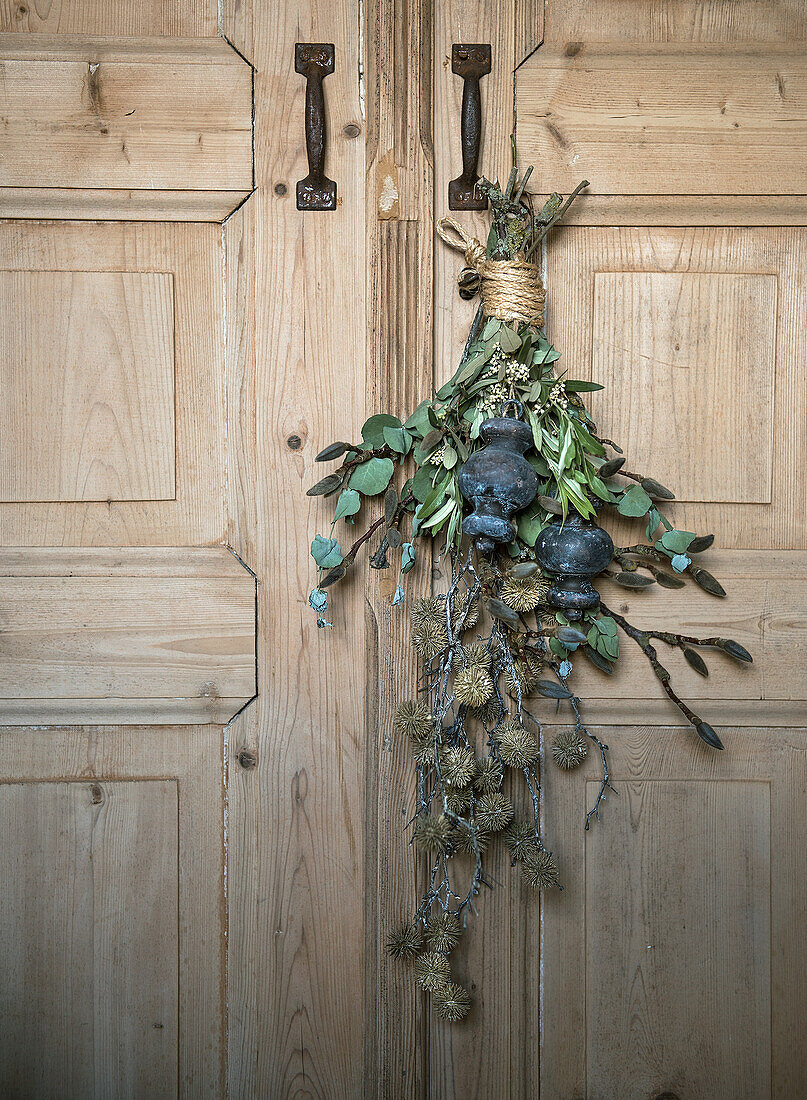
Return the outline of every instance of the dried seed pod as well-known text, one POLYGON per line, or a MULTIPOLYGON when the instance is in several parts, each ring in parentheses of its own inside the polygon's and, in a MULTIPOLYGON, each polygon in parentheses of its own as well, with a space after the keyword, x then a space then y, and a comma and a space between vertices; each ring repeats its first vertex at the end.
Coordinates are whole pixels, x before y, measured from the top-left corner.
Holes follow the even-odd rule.
POLYGON ((576 730, 562 731, 554 738, 551 751, 555 764, 563 770, 570 770, 580 765, 586 757, 588 752, 588 744, 585 738, 576 730))
POLYGON ((558 870, 556 862, 550 853, 543 849, 538 849, 527 854, 522 865, 524 878, 530 886, 536 889, 546 889, 558 884, 558 870))
POLYGON ((466 813, 470 806, 471 796, 471 792, 469 788, 457 788, 447 785, 445 788, 445 797, 447 810, 451 813, 458 815, 466 813))
POLYGON ((428 815, 418 819, 414 829, 413 840, 416 847, 423 851, 441 853, 446 851, 451 830, 449 823, 444 816, 428 815))
POLYGON ((432 999, 435 1010, 440 1017, 450 1022, 456 1022, 464 1018, 470 1010, 471 1000, 469 993, 462 987, 454 983, 448 983, 434 989, 432 999))
POLYGON ((484 794, 493 793, 500 788, 503 777, 503 771, 500 763, 490 755, 485 760, 477 763, 477 772, 473 784, 475 790, 484 794))
POLYGON ((468 666, 456 674, 454 681, 454 693, 458 702, 469 707, 480 707, 493 695, 493 683, 487 671, 483 668, 476 666, 468 666))
POLYGON ((416 956, 421 949, 423 943, 421 929, 417 926, 402 925, 391 934, 386 945, 387 953, 392 957, 398 959, 410 959, 416 956))
POLYGON ((507 797, 499 792, 482 795, 477 804, 475 811, 475 820, 485 831, 496 832, 502 831, 512 820, 514 812, 511 802, 507 797))
POLYGON ((395 727, 397 732, 417 743, 423 743, 431 738, 433 733, 433 718, 428 708, 422 700, 409 700, 398 705, 395 714, 395 727))
POLYGON ((480 852, 484 851, 489 840, 489 833, 477 823, 473 824, 461 820, 456 826, 451 835, 451 843, 454 850, 458 852, 474 854, 476 846, 480 852))
POLYGON ((501 600, 516 612, 526 612, 536 609, 544 599, 549 589, 549 583, 543 577, 534 575, 526 578, 513 577, 509 574, 503 582, 500 593, 501 600))
POLYGON ((447 631, 441 623, 431 620, 426 622, 413 630, 411 642, 421 658, 427 661, 432 659, 446 647, 448 643, 447 631))
POLYGON ((445 622, 445 606, 443 601, 436 597, 419 597, 413 601, 410 616, 414 628, 423 626, 428 621, 441 623, 445 622))
POLYGON ((524 823, 514 823, 505 831, 504 838, 514 862, 523 861, 527 856, 538 848, 538 840, 536 836, 534 826, 524 823))
POLYGON ((503 762, 510 767, 521 769, 531 766, 538 759, 540 751, 535 737, 512 719, 508 719, 498 733, 499 751, 503 762))
POLYGON ((700 587, 709 594, 720 597, 726 597, 726 591, 713 575, 703 568, 695 568, 690 571, 693 578, 700 587))
POLYGON ((476 760, 473 752, 469 747, 461 745, 455 745, 440 750, 440 770, 444 781, 454 787, 461 788, 468 786, 471 782, 476 772, 476 760))
POLYGON ((491 661, 491 652, 486 646, 480 643, 474 643, 463 647, 463 653, 465 664, 470 667, 479 667, 489 671, 491 661))
POLYGON ((709 673, 707 665, 700 654, 695 650, 689 647, 683 647, 683 654, 689 665, 703 677, 708 677, 709 673))
POLYGON ((428 918, 426 926, 426 938, 430 950, 446 953, 450 952, 459 942, 462 932, 460 921, 453 913, 446 911, 439 911, 428 918))
POLYGON ((450 976, 450 969, 448 960, 444 954, 433 951, 420 955, 415 961, 414 966, 415 978, 424 990, 432 990, 446 984, 450 976))

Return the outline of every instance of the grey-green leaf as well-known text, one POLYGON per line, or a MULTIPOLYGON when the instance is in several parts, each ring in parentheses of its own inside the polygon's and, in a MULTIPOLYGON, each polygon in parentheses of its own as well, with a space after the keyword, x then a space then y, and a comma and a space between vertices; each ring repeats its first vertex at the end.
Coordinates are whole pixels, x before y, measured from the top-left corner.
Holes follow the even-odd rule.
POLYGON ((492 597, 487 600, 487 608, 490 614, 501 621, 514 628, 518 628, 520 620, 516 612, 501 600, 495 597, 492 597))
POLYGON ((707 665, 700 654, 695 650, 688 647, 683 647, 683 654, 690 666, 703 677, 708 677, 709 673, 707 665))
POLYGON ((703 741, 711 747, 722 750, 723 745, 720 739, 712 727, 708 723, 699 720, 695 725, 696 732, 703 741))
POLYGON ((539 680, 536 686, 536 691, 544 697, 556 699, 568 699, 572 697, 571 693, 566 687, 559 683, 555 683, 548 680, 539 680))
POLYGON ((699 553, 704 551, 711 547, 714 542, 715 537, 714 534, 708 534, 706 535, 696 537, 690 544, 688 548, 688 553, 699 553))
POLYGON ((655 577, 658 584, 663 587, 669 589, 679 589, 685 587, 686 582, 680 578, 660 569, 655 572, 655 577))
POLYGON ((643 478, 640 483, 642 487, 650 496, 662 499, 669 500, 675 499, 675 494, 653 478, 643 478))
POLYGON ((351 445, 344 442, 335 442, 322 450, 316 456, 314 461, 321 462, 331 461, 342 456, 347 451, 351 449, 351 445))
POLYGON ((398 505, 398 496, 396 488, 392 487, 387 490, 384 498, 384 502, 383 506, 385 519, 387 523, 391 523, 395 517, 398 505))
POLYGON ((386 489, 394 473, 394 463, 388 458, 373 457, 355 469, 351 476, 349 486, 353 488, 367 496, 377 495, 386 489))
POLYGON ((703 568, 695 568, 690 571, 693 578, 700 587, 709 594, 720 597, 726 597, 726 591, 713 575, 703 568))
POLYGON ((336 491, 341 486, 343 479, 342 475, 336 473, 332 473, 323 478, 314 485, 308 489, 306 495, 311 496, 326 496, 336 491))
POLYGON ((563 508, 561 504, 557 499, 542 495, 538 497, 538 502, 545 511, 554 515, 563 515, 563 508))
POLYGON ((639 573, 631 572, 620 572, 614 578, 617 583, 626 588, 641 589, 646 588, 655 583, 655 579, 639 573))
POLYGON ((720 648, 726 653, 735 659, 744 662, 749 663, 753 663, 753 658, 749 651, 739 643, 730 639, 723 639, 720 648))
POLYGON ((558 640, 565 644, 579 644, 585 642, 587 636, 583 633, 575 628, 568 626, 561 626, 556 631, 556 636, 558 640))

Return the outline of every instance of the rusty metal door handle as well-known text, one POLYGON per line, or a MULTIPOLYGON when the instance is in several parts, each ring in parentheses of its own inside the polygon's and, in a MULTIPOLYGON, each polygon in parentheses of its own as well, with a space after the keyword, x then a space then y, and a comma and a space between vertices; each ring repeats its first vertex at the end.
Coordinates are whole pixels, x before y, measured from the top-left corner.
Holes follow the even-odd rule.
POLYGON ((323 81, 324 77, 334 72, 335 52, 333 44, 319 43, 296 43, 295 48, 295 71, 306 77, 305 128, 306 149, 309 171, 307 176, 296 184, 297 209, 305 211, 336 210, 337 184, 326 177, 324 171, 327 135, 323 81))
POLYGON ((491 73, 491 44, 462 44, 454 43, 452 47, 452 72, 464 80, 461 115, 461 142, 463 171, 460 176, 449 182, 449 210, 485 210, 488 204, 486 197, 476 192, 477 172, 480 152, 482 117, 480 85, 480 77, 491 73))

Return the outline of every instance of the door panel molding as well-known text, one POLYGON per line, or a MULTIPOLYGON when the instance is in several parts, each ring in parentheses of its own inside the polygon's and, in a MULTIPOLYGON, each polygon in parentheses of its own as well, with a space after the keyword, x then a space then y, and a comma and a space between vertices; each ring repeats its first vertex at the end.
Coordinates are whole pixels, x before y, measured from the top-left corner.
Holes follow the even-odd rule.
POLYGON ((209 548, 191 555, 170 548, 109 550, 17 548, 9 552, 0 550, 0 723, 13 725, 48 724, 70 722, 130 725, 227 721, 256 694, 255 637, 255 579, 226 548, 209 548), (110 571, 108 558, 115 558, 114 571, 110 571))

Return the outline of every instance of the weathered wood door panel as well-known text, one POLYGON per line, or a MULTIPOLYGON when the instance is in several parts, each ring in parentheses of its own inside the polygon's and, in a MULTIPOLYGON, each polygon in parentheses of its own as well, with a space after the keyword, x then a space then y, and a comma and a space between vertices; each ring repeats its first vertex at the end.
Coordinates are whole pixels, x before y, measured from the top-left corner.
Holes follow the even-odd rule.
MULTIPOLYGON (((799 1, 553 0, 333 0, 15 3, 0 3, 3 133, 0 137, 0 658, 0 819, 9 842, 3 860, 0 1091, 22 1096, 457 1097, 797 1097, 807 1090, 807 1070, 794 1025, 804 1014, 803 745, 807 705, 797 666, 805 627, 804 445, 804 46, 807 18, 799 1), (374 572, 333 597, 333 631, 317 630, 306 601, 313 580, 307 546, 326 512, 303 491, 322 474, 312 458, 331 438, 355 438, 370 412, 409 409, 453 371, 473 310, 456 298, 455 257, 433 243, 433 220, 446 212, 448 180, 458 175, 461 84, 444 61, 459 41, 491 42, 493 69, 483 82, 483 171, 506 176, 514 106, 520 163, 535 163, 534 188, 568 190, 585 174, 593 184, 547 252, 548 329, 571 371, 607 383, 596 409, 603 428, 678 490, 677 521, 718 536, 712 566, 730 591, 727 602, 660 592, 605 595, 638 622, 718 624, 756 654, 750 669, 714 660, 709 681, 676 668, 682 688, 721 732, 727 751, 710 755, 682 731, 636 652, 612 681, 581 672, 590 717, 611 743, 616 787, 599 827, 582 831, 587 786, 579 774, 547 776, 545 813, 567 888, 537 905, 502 863, 455 966, 475 987, 473 1016, 457 1028, 431 1018, 407 974, 382 950, 388 928, 412 902, 420 869, 403 832, 413 800, 405 751, 388 736, 392 707, 415 683, 402 610, 390 607, 395 578, 374 572), (336 212, 296 211, 294 184, 308 173, 303 132, 305 81, 293 68, 298 41, 335 43, 336 69, 325 83, 329 173, 340 189, 336 212)), ((485 232, 485 217, 461 215, 470 232, 485 232)))
POLYGON ((11 1097, 113 1097, 221 1096, 226 1078, 225 724, 255 696, 255 578, 227 546, 223 248, 220 223, 252 189, 252 68, 217 33, 209 12, 153 10, 149 18, 124 18, 131 5, 88 4, 18 6, 0 13, 0 26, 43 33, 0 34, 0 218, 0 667, 0 822, 4 837, 1 910, 0 1094, 11 1097), (161 38, 166 31, 207 38, 161 38), (108 22, 111 7, 120 17, 115 31, 108 22))
MULTIPOLYGON (((792 1020, 805 1012, 805 954, 795 928, 805 913, 803 772, 807 695, 799 672, 805 605, 803 423, 804 250, 807 198, 804 182, 803 10, 782 2, 765 6, 715 4, 625 4, 548 4, 545 42, 516 74, 519 154, 535 166, 541 187, 567 190, 585 176, 592 184, 570 227, 558 232, 547 253, 548 329, 574 373, 606 385, 590 402, 601 429, 624 446, 630 468, 650 471, 678 493, 672 512, 679 527, 716 533, 716 548, 704 564, 723 579, 729 599, 654 590, 634 594, 604 582, 603 599, 638 625, 742 636, 756 662, 745 669, 712 658, 708 680, 670 658, 679 689, 720 732, 726 751, 712 754, 683 730, 639 651, 626 638, 617 675, 608 679, 581 668, 579 689, 610 748, 617 796, 609 795, 600 821, 584 832, 586 785, 554 772, 545 784, 545 819, 563 863, 564 893, 544 898, 541 921, 541 1060, 536 1092, 551 1097, 800 1097, 807 1088, 807 1057, 792 1037, 792 1020)), ((625 521, 612 527, 618 543, 634 542, 625 521)))

